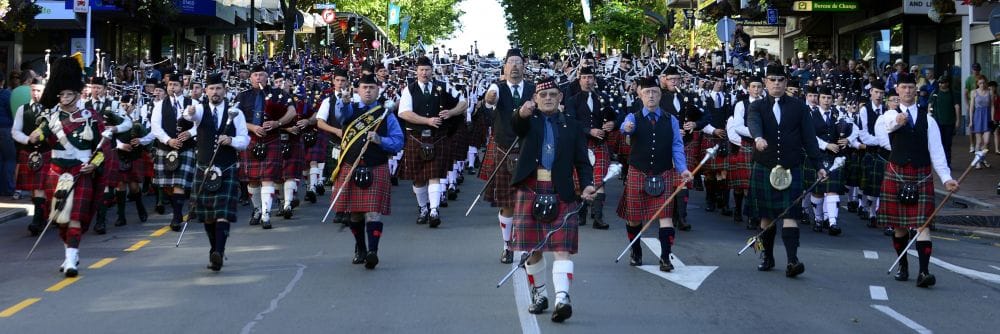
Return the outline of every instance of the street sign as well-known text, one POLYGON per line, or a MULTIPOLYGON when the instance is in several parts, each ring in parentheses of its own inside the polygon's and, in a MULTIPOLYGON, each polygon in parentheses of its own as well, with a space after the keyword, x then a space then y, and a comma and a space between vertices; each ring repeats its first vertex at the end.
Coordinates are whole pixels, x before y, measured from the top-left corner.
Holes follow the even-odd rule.
POLYGON ((786 26, 787 22, 786 18, 780 18, 780 16, 776 24, 769 24, 768 22, 761 20, 749 20, 737 19, 737 21, 741 25, 745 27, 752 26, 786 26))
POLYGON ((792 8, 795 11, 802 11, 807 12, 811 11, 822 12, 845 12, 856 11, 860 8, 856 1, 794 1, 792 8))
POLYGON ((73 11, 76 13, 87 13, 89 10, 90 5, 89 0, 74 0, 74 4, 73 11))
POLYGON ((776 25, 778 21, 778 10, 775 8, 768 8, 766 11, 766 20, 768 24, 772 25, 776 25))
POLYGON ((989 22, 990 29, 992 34, 996 36, 1000 35, 1000 7, 995 7, 992 11, 990 15, 989 22))
POLYGON ((319 10, 324 10, 329 9, 336 10, 336 6, 335 4, 331 4, 327 3, 325 4, 316 4, 314 5, 314 9, 319 10))
POLYGON ((717 35, 720 40, 725 43, 729 43, 730 42, 735 31, 736 26, 736 22, 730 18, 726 17, 717 22, 717 35))

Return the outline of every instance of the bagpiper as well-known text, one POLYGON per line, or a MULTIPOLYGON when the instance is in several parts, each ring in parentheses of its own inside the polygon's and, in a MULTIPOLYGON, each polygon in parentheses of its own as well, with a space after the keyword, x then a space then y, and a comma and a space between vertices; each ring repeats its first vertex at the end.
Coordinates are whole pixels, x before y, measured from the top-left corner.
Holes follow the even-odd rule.
POLYGON ((180 231, 184 212, 183 208, 188 199, 187 192, 191 187, 194 175, 195 143, 194 139, 197 135, 197 129, 193 123, 183 118, 184 110, 193 103, 191 99, 183 97, 179 76, 169 76, 170 80, 165 88, 160 82, 156 86, 156 91, 165 90, 169 95, 154 103, 151 125, 151 130, 157 140, 154 162, 154 177, 153 184, 161 189, 171 205, 173 217, 170 223, 171 230, 180 231))
POLYGON ((148 214, 145 208, 140 191, 140 186, 145 179, 152 176, 149 172, 151 168, 148 154, 148 147, 156 139, 150 129, 149 115, 142 115, 145 108, 135 106, 135 97, 129 95, 121 96, 118 106, 123 115, 129 119, 132 125, 128 132, 119 133, 116 137, 117 144, 116 153, 120 161, 118 171, 121 175, 121 182, 117 185, 116 200, 118 219, 116 223, 120 222, 123 226, 126 222, 124 216, 126 200, 135 202, 138 217, 141 222, 145 222, 148 218, 148 214))
POLYGON ((18 145, 17 172, 16 188, 31 191, 31 201, 34 207, 34 215, 28 229, 32 236, 36 236, 42 231, 48 218, 47 204, 45 194, 46 183, 51 157, 51 148, 46 141, 40 137, 41 132, 34 131, 46 118, 46 109, 40 102, 45 86, 44 78, 37 77, 28 82, 31 89, 31 100, 26 104, 19 107, 16 111, 12 128, 12 137, 18 145))
POLYGON ((604 222, 603 217, 604 204, 606 196, 600 181, 607 172, 611 159, 611 155, 605 139, 614 128, 617 114, 610 106, 604 104, 605 97, 595 90, 596 84, 595 73, 593 67, 582 67, 579 73, 579 80, 580 90, 576 95, 569 97, 564 104, 566 113, 577 120, 583 126, 582 130, 587 134, 588 156, 593 155, 593 163, 595 186, 600 188, 592 201, 584 203, 583 213, 579 219, 581 226, 585 225, 587 206, 594 220, 592 228, 597 229, 608 229, 610 225, 604 222))
MULTIPOLYGON (((121 161, 117 153, 117 140, 107 140, 100 149, 106 159, 105 163, 95 171, 95 189, 102 194, 102 201, 95 203, 94 232, 101 235, 106 234, 106 214, 108 209, 116 203, 116 190, 123 177, 120 171, 121 161)), ((85 102, 85 108, 92 111, 98 116, 97 120, 101 122, 105 128, 113 128, 114 133, 121 134, 128 132, 132 126, 132 122, 118 107, 111 97, 106 95, 106 80, 102 77, 90 77, 87 85, 91 90, 91 100, 85 102)), ((126 222, 123 214, 119 214, 114 226, 123 226, 126 222)))
MULTIPOLYGON (((742 223, 744 214, 748 217, 746 229, 755 229, 760 225, 756 221, 756 215, 753 209, 744 211, 744 200, 749 192, 751 170, 752 168, 753 140, 746 122, 750 106, 755 102, 763 98, 763 79, 759 76, 751 76, 747 85, 748 95, 735 103, 733 116, 727 123, 727 137, 729 141, 735 148, 730 151, 728 181, 734 197, 734 221, 742 223)), ((751 201, 747 201, 748 207, 756 206, 751 201)))

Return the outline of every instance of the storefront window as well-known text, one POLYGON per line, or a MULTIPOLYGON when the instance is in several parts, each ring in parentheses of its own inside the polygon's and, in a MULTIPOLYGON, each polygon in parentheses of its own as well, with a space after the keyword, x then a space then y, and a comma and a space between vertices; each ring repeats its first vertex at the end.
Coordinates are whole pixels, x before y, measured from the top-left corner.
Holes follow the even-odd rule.
POLYGON ((974 53, 975 57, 974 62, 981 64, 981 73, 986 77, 988 81, 1000 81, 1000 59, 1000 41, 996 42, 978 44, 974 46, 974 53))

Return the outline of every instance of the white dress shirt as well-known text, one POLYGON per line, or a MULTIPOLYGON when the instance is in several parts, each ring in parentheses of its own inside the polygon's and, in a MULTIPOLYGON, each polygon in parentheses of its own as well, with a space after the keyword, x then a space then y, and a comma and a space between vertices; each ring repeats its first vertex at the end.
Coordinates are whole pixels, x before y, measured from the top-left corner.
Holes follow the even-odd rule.
MULTIPOLYGON (((947 164, 940 136, 939 128, 936 122, 932 117, 925 115, 927 122, 927 146, 933 168, 941 182, 943 184, 953 179, 951 173, 950 169, 947 164)), ((877 124, 876 131, 878 135, 888 142, 889 133, 895 131, 904 126, 909 126, 909 124, 897 124, 896 117, 900 111, 893 110, 889 110, 880 117, 877 124), (877 126, 881 122, 884 126, 877 126)), ((910 114, 911 119, 915 122, 919 112, 916 105, 908 106, 900 104, 899 109, 910 114)))

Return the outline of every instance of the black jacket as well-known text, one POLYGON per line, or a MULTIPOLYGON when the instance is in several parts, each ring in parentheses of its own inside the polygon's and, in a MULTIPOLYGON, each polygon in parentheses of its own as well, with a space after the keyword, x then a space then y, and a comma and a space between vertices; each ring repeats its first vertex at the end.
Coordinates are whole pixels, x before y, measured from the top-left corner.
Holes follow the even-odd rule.
POLYGON ((787 95, 780 98, 781 121, 779 125, 773 113, 774 98, 769 96, 751 104, 747 116, 747 124, 753 138, 764 138, 767 142, 767 148, 763 151, 754 150, 753 161, 766 167, 771 168, 779 164, 787 168, 797 168, 802 165, 805 156, 815 169, 823 168, 820 162, 821 156, 816 141, 816 134, 810 109, 805 103, 798 99, 787 95))
MULTIPOLYGON (((555 190, 563 202, 575 202, 577 198, 573 183, 573 171, 576 170, 579 180, 580 190, 593 184, 593 167, 589 161, 587 150, 587 137, 578 121, 561 113, 557 116, 562 124, 558 130, 556 137, 556 153, 551 172, 555 190)), ((538 110, 529 118, 523 118, 515 111, 511 117, 512 128, 522 142, 519 160, 511 181, 512 186, 517 185, 529 178, 534 176, 540 165, 541 151, 544 139, 544 125, 545 119, 538 110)))

